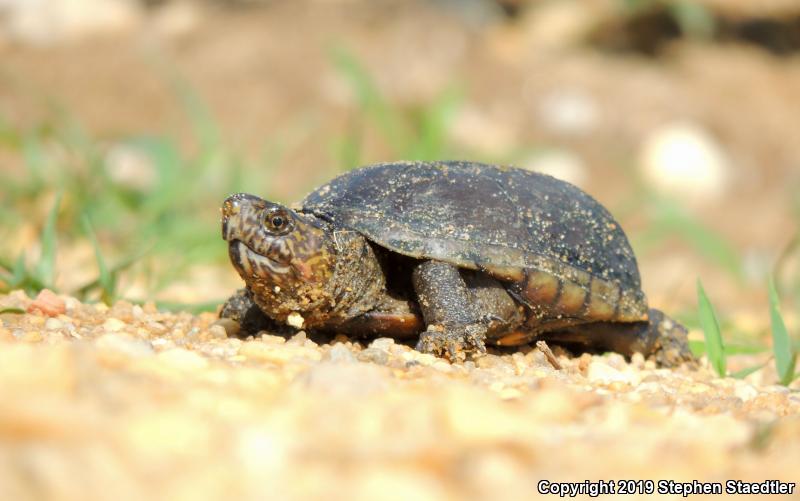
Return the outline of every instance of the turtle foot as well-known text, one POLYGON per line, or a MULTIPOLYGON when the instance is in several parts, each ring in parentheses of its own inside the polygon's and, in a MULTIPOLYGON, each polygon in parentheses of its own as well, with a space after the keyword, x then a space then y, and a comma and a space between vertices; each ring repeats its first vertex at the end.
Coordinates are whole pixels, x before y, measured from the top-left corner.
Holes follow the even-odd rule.
POLYGON ((265 315, 255 303, 249 290, 242 288, 232 295, 221 308, 217 324, 222 325, 229 337, 235 337, 244 338, 250 335, 254 336, 263 331, 282 334, 289 333, 290 328, 275 321, 265 315))
POLYGON ((675 367, 685 364, 691 367, 696 367, 698 363, 697 359, 689 349, 687 331, 685 327, 670 318, 660 311, 652 308, 649 312, 650 321, 649 325, 650 337, 654 339, 651 355, 659 367, 675 367))
POLYGON ((479 357, 486 352, 485 341, 487 329, 484 324, 468 324, 470 325, 455 326, 429 325, 426 331, 422 333, 416 346, 418 351, 445 358, 452 362, 462 362, 468 359, 479 357))

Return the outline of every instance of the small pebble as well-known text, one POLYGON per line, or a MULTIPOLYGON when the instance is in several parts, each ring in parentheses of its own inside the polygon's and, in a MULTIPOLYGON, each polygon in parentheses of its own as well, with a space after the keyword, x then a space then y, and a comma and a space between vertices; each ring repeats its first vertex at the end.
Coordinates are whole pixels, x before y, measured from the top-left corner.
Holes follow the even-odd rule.
POLYGON ((66 312, 66 304, 64 300, 48 289, 43 289, 37 296, 35 300, 27 308, 28 313, 39 313, 43 315, 52 317, 57 316, 66 312))
POLYGON ((45 323, 45 329, 50 330, 56 330, 61 329, 64 325, 59 319, 55 318, 48 318, 46 322, 45 323))
POLYGON ((288 325, 297 329, 302 329, 304 325, 305 321, 303 317, 298 312, 293 312, 287 317, 286 321, 287 325, 288 325))
POLYGON ((356 358, 353 354, 347 347, 340 343, 338 343, 333 345, 326 355, 322 359, 335 363, 347 363, 347 364, 356 362, 356 358))
POLYGON ((386 365, 389 360, 389 354, 384 350, 383 350, 370 347, 360 352, 357 357, 359 361, 370 362, 381 365, 386 365))
POLYGON ((127 325, 122 321, 114 317, 110 317, 103 324, 104 331, 113 332, 117 332, 123 329, 127 325))
POLYGON ((372 341, 369 345, 369 347, 378 350, 388 351, 396 344, 392 338, 378 338, 372 341))
POLYGON ((175 369, 189 371, 198 371, 207 368, 208 364, 208 360, 204 357, 192 351, 181 348, 174 348, 161 352, 157 355, 160 360, 170 367, 175 369))
POLYGON ((212 325, 208 330, 209 335, 210 333, 210 338, 215 339, 227 339, 227 334, 226 330, 223 326, 219 325, 212 325))
POLYGON ((603 383, 608 384, 616 382, 631 384, 634 383, 632 379, 624 373, 605 363, 600 361, 593 361, 588 365, 586 378, 593 383, 603 383))
POLYGON ((128 335, 119 333, 110 333, 97 338, 95 343, 98 348, 116 351, 134 357, 139 357, 152 355, 154 351, 150 342, 132 337, 128 335))
POLYGON ((371 364, 357 363, 340 363, 324 361, 313 366, 296 380, 304 386, 329 396, 356 397, 361 397, 385 391, 388 386, 388 369, 371 364))

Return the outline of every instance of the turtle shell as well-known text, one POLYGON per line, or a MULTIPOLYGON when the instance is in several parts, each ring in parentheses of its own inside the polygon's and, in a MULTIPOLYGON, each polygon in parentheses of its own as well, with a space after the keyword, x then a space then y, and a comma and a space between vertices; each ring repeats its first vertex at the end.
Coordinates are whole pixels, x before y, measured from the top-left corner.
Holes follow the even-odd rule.
POLYGON ((368 166, 343 174, 309 194, 302 203, 302 210, 328 221, 338 228, 355 230, 378 245, 407 256, 444 261, 465 268, 481 270, 509 283, 509 289, 523 302, 533 307, 546 303, 566 303, 552 311, 576 318, 629 321, 647 319, 647 309, 635 256, 623 231, 607 210, 590 196, 573 185, 549 176, 520 169, 467 162, 400 162, 368 166))

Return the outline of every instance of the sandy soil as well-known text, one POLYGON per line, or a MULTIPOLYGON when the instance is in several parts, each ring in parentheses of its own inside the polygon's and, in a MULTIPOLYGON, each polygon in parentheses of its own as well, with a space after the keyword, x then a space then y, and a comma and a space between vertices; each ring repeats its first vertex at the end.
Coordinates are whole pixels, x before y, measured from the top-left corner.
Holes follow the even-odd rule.
POLYGON ((627 479, 724 482, 728 480, 796 482, 800 455, 800 402, 798 381, 790 389, 772 384, 775 376, 764 368, 743 380, 716 378, 708 368, 663 370, 636 355, 629 363, 616 354, 558 359, 563 368, 556 371, 536 349, 454 365, 383 338, 359 345, 343 338, 320 345, 300 333, 289 339, 265 334, 255 339, 228 339, 213 315, 161 314, 151 305, 87 305, 63 296, 63 313, 45 316, 21 293, 0 297, 0 308, 30 309, 32 314, 0 314, 0 496, 4 499, 326 499, 531 499, 539 481, 623 480, 627 479))

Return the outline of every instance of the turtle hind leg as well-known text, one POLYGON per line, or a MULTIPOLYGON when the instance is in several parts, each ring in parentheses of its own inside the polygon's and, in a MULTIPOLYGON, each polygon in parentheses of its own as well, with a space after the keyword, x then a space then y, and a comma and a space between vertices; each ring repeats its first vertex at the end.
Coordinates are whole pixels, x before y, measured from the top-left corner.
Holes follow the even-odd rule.
POLYGON ((629 357, 637 352, 654 359, 659 367, 675 367, 685 363, 692 365, 696 364, 696 359, 689 349, 686 329, 659 310, 649 309, 649 322, 622 323, 616 322, 600 322, 583 324, 551 332, 541 333, 539 337, 555 344, 562 345, 566 348, 584 352, 596 352, 613 351, 629 357))
POLYGON ((697 360, 689 348, 687 328, 669 317, 659 310, 651 308, 648 313, 649 319, 647 330, 646 338, 652 341, 649 355, 653 357, 658 365, 664 367, 675 367, 685 363, 693 366, 697 364, 697 360))

